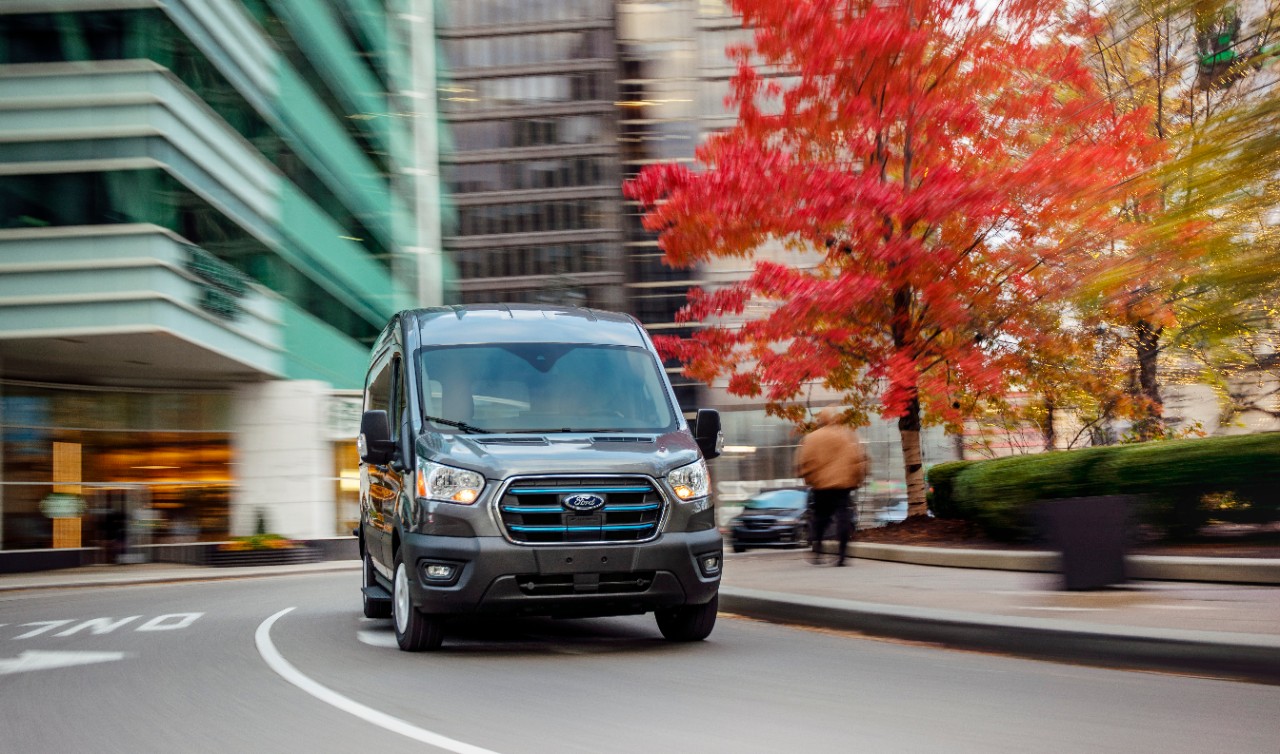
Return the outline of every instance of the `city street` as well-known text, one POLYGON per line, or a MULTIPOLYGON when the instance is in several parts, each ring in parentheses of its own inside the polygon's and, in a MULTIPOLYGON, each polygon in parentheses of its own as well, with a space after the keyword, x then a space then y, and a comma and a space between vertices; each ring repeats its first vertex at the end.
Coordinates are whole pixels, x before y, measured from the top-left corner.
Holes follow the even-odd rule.
POLYGON ((4 749, 15 751, 233 751, 676 752, 1202 752, 1207 750, 1273 754, 1280 735, 1280 687, 1158 674, 1098 669, 948 650, 775 625, 724 615, 708 642, 678 646, 662 641, 651 616, 583 621, 526 620, 458 627, 438 654, 399 653, 389 623, 360 617, 355 571, 183 584, 24 591, 0 596, 0 706, 4 711, 4 749))

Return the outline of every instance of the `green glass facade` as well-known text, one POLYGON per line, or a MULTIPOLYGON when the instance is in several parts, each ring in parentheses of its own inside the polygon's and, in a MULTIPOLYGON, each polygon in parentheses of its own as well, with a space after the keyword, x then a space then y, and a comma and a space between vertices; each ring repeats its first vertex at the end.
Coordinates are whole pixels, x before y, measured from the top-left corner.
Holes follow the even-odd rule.
MULTIPOLYGON (((176 503, 171 520, 192 520, 203 538, 236 532, 236 501, 271 499, 269 490, 250 491, 240 447, 252 447, 259 466, 269 465, 257 448, 291 448, 256 416, 291 411, 302 417, 324 411, 323 389, 336 394, 361 387, 369 345, 394 311, 440 301, 443 265, 438 239, 440 192, 433 164, 434 114, 419 112, 422 51, 414 51, 413 0, 172 0, 162 3, 109 0, 0 3, 0 417, 5 451, 0 479, 0 547, 49 546, 39 503, 59 486, 88 490, 122 485, 152 508, 176 503), (200 407, 212 395, 234 407, 213 425, 197 420, 200 410, 183 411, 161 427, 128 419, 101 436, 61 405, 95 416, 141 396, 200 407), (286 391, 263 391, 253 386, 294 380, 322 385, 321 397, 304 408, 286 391), (112 460, 164 451, 219 459, 209 466, 112 460), (43 390, 59 421, 28 427, 22 411, 43 390), (61 453, 79 456, 73 485, 58 484, 53 461, 61 453), (175 466, 161 479, 147 478, 146 466, 175 466)), ((300 472, 339 479, 333 447, 307 447, 320 466, 300 472)))
MULTIPOLYGON (((0 14, 0 94, 10 107, 0 120, 0 164, 8 168, 0 187, 0 228, 47 228, 142 223, 168 229, 230 264, 295 307, 334 328, 355 344, 366 345, 392 312, 412 302, 414 260, 405 253, 412 184, 394 181, 396 168, 409 160, 410 136, 387 93, 395 73, 388 39, 361 31, 386 25, 386 8, 376 3, 309 3, 281 2, 213 3, 240 16, 235 24, 209 14, 210 4, 179 2, 160 8, 89 10, 0 14), (256 194, 219 168, 264 172, 256 194), (204 110, 169 132, 158 122, 181 109, 204 110), (259 39, 235 39, 247 30, 259 39), (65 127, 43 128, 50 120, 65 127)), ((282 352, 281 376, 295 376, 288 350, 282 352)), ((353 386, 355 375, 336 365, 333 377, 353 386)))

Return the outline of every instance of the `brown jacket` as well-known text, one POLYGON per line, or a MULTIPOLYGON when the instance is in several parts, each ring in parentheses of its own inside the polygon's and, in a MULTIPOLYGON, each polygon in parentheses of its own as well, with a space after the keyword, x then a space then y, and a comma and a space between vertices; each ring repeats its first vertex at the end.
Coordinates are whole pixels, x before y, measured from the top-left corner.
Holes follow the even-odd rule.
POLYGON ((817 418, 820 426, 804 438, 796 455, 796 471, 812 489, 854 489, 861 486, 869 471, 869 459, 856 431, 835 421, 839 414, 829 409, 821 412, 817 418))

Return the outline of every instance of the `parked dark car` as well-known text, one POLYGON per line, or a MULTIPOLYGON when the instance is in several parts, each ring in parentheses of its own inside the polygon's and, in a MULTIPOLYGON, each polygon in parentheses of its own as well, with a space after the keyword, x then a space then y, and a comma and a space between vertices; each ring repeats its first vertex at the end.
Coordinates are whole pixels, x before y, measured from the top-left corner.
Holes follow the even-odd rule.
POLYGON ((745 502, 742 512, 731 520, 729 528, 733 552, 740 553, 751 547, 804 546, 808 541, 809 514, 807 508, 808 491, 804 489, 779 489, 762 492, 745 502))
POLYGON ((875 512, 875 521, 877 526, 881 526, 902 521, 907 517, 908 511, 908 498, 904 495, 896 496, 888 501, 881 507, 877 508, 875 512))

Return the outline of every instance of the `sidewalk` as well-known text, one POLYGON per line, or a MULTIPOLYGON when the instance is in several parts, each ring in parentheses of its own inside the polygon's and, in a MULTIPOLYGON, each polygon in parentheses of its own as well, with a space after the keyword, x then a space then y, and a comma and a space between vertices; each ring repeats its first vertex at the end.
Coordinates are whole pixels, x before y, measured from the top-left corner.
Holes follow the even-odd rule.
MULTIPOLYGON (((1280 684, 1280 586, 1136 580, 1117 588, 1090 592, 1059 592, 1055 573, 950 567, 854 558, 846 568, 810 565, 799 550, 757 550, 726 556, 720 610, 757 619, 1030 657, 1113 667, 1140 668, 1280 684)), ((359 570, 359 561, 345 560, 285 566, 220 568, 159 564, 83 568, 0 576, 0 598, 25 590, 144 584, 359 570)), ((876 557, 913 558, 918 548, 874 551, 876 557)))
MULTIPOLYGON (((1205 675, 1280 684, 1280 586, 1134 580, 1113 589, 1085 592, 1059 591, 1058 574, 912 564, 863 558, 850 559, 850 567, 813 566, 796 550, 753 551, 726 557, 720 610, 768 620, 1059 661, 1205 675)), ((875 553, 903 558, 923 549, 936 551, 928 557, 963 562, 960 552, 938 553, 941 548, 901 548, 875 553)), ((1010 566, 1018 560, 1009 552, 1010 566)))

